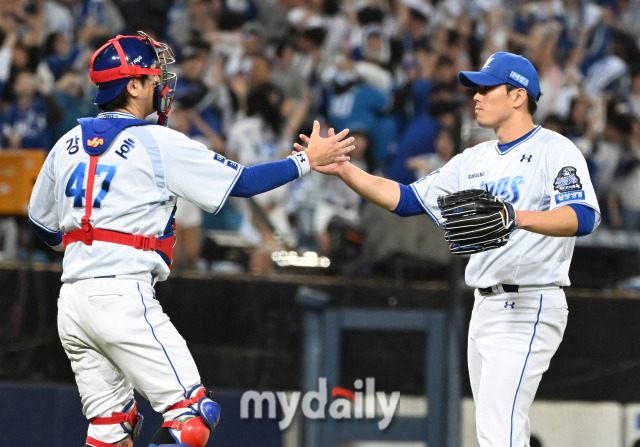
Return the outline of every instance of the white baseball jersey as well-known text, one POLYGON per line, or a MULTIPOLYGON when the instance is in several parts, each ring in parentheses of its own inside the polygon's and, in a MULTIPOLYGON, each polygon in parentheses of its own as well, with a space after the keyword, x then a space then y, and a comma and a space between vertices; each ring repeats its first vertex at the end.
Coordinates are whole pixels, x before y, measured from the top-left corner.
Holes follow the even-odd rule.
MULTIPOLYGON (((538 126, 522 137, 510 143, 501 145, 495 140, 481 143, 456 156, 442 168, 415 182, 411 186, 430 216, 439 224, 442 219, 437 203, 438 196, 473 188, 486 189, 500 199, 513 204, 515 210, 545 211, 571 204, 583 204, 596 211, 596 227, 600 221, 600 212, 585 160, 578 148, 568 139, 557 133, 538 126)), ((483 288, 503 283, 527 286, 548 285, 570 286, 568 274, 575 241, 574 237, 552 237, 516 229, 505 246, 489 251, 472 255, 466 269, 466 282, 469 286, 483 288)))
MULTIPOLYGON (((106 151, 99 157, 93 190, 94 204, 91 217, 92 227, 126 233, 159 237, 163 235, 171 217, 177 197, 183 197, 209 212, 216 213, 224 204, 243 168, 175 130, 151 124, 126 128, 118 134, 106 151)), ((51 232, 60 230, 65 233, 81 227, 80 222, 85 213, 85 193, 90 156, 83 150, 81 126, 76 126, 59 140, 50 152, 33 188, 29 211, 31 219, 38 225, 51 232)), ((158 253, 109 242, 93 241, 91 246, 78 241, 66 247, 64 258, 62 281, 66 282, 109 275, 122 275, 152 272, 160 282, 168 277, 169 269, 158 253)), ((110 113, 97 116, 119 119, 134 119, 132 115, 125 113, 110 113)))

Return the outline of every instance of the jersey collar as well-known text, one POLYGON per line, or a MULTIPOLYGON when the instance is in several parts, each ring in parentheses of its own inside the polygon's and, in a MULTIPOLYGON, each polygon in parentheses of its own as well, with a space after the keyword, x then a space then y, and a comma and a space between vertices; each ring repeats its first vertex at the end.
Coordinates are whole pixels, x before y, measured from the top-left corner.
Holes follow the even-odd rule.
POLYGON ((119 119, 137 119, 135 116, 127 112, 103 112, 99 114, 98 113, 97 118, 108 119, 118 118, 119 119))
POLYGON ((540 130, 541 126, 536 126, 536 127, 521 137, 513 141, 508 143, 502 144, 496 143, 496 149, 499 154, 502 155, 506 154, 514 148, 523 143, 532 137, 536 133, 540 130))

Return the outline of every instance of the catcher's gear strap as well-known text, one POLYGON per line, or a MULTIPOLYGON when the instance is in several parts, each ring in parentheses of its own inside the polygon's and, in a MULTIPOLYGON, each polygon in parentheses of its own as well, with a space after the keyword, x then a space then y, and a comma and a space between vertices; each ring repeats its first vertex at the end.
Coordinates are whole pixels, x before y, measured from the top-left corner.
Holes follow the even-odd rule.
POLYGON ((202 417, 204 421, 209 427, 213 431, 219 420, 221 409, 219 404, 211 399, 205 388, 201 384, 196 392, 190 397, 178 402, 168 409, 166 412, 186 408, 193 410, 202 417))
POLYGON ((86 245, 92 245, 93 240, 115 243, 123 245, 131 246, 137 249, 148 250, 159 252, 167 264, 171 266, 173 253, 173 249, 175 242, 175 235, 172 233, 160 238, 152 236, 135 235, 108 230, 93 228, 90 219, 92 213, 93 197, 93 190, 96 168, 98 159, 98 155, 91 155, 87 181, 85 210, 85 214, 81 220, 81 228, 72 231, 62 236, 63 246, 65 247, 72 243, 78 242, 82 242, 86 245))
MULTIPOLYGON (((137 404, 132 401, 125 407, 124 411, 132 404, 131 409, 127 412, 112 412, 112 415, 107 417, 95 417, 90 420, 90 425, 109 425, 120 424, 127 435, 131 437, 131 440, 135 440, 138 436, 140 432, 144 418, 137 410, 137 404)), ((116 444, 111 444, 103 442, 89 436, 86 439, 86 444, 93 447, 105 447, 116 446, 116 444)))
POLYGON ((136 410, 135 404, 132 411, 128 413, 113 412, 111 417, 98 417, 91 419, 90 423, 93 425, 109 425, 114 424, 129 423, 132 427, 135 426, 140 418, 140 414, 136 410))
POLYGON ((195 395, 189 398, 181 400, 166 410, 166 412, 189 407, 192 405, 197 403, 202 398, 207 396, 205 388, 201 386, 198 390, 195 395))

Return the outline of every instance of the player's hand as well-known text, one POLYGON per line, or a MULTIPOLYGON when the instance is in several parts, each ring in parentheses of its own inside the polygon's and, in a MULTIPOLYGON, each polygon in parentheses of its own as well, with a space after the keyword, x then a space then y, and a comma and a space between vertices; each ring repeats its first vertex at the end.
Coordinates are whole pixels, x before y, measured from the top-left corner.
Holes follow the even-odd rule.
MULTIPOLYGON (((322 166, 315 166, 313 169, 316 171, 326 175, 339 175, 343 166, 347 164, 349 157, 346 156, 347 160, 337 162, 322 166)), ((302 142, 308 145, 310 140, 309 136, 301 134, 299 136, 302 142)), ((300 151, 306 150, 305 146, 303 146, 297 143, 294 143, 294 147, 298 150, 293 152, 294 154, 300 151)), ((328 137, 330 138, 335 136, 335 131, 333 127, 328 130, 328 137)))
POLYGON ((332 130, 327 137, 320 137, 320 123, 316 120, 313 125, 313 130, 310 136, 299 134, 303 143, 307 144, 307 148, 295 142, 294 146, 297 151, 304 151, 308 156, 311 168, 317 170, 317 168, 335 163, 348 161, 350 158, 347 154, 356 147, 353 145, 354 137, 345 138, 350 130, 345 129, 336 135, 332 130))

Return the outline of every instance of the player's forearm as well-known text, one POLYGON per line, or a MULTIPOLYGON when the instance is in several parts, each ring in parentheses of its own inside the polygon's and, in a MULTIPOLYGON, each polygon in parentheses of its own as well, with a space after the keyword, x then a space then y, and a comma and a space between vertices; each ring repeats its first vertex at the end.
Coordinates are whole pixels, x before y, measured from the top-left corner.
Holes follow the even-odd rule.
POLYGON ((550 211, 535 211, 517 210, 516 215, 517 228, 549 236, 564 237, 574 236, 578 229, 578 219, 576 213, 568 206, 564 206, 550 211))
POLYGON ((263 163, 248 167, 244 167, 236 183, 230 193, 231 196, 242 197, 250 197, 279 187, 293 180, 299 176, 299 172, 293 159, 288 158, 283 160, 263 163))
POLYGON ((380 207, 390 211, 394 210, 397 206, 400 199, 400 189, 398 183, 394 181, 372 175, 347 162, 347 166, 340 172, 339 177, 353 190, 366 200, 380 207))

